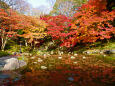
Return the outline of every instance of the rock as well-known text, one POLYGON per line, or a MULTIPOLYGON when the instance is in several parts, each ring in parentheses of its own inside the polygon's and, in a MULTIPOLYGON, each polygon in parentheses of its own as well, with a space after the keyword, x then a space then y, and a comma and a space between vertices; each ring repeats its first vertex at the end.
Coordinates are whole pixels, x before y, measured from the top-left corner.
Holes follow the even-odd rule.
POLYGON ((17 59, 15 58, 12 58, 5 60, 6 64, 5 63, 3 70, 13 70, 17 68, 19 68, 19 64, 17 59))
POLYGON ((77 64, 79 62, 73 62, 73 64, 77 64))
POLYGON ((74 59, 77 57, 72 56, 69 58, 74 59))
POLYGON ((115 50, 104 50, 103 53, 108 54, 115 54, 115 50))
POLYGON ((31 57, 31 59, 35 59, 35 57, 31 57))
POLYGON ((114 54, 115 54, 115 50, 111 50, 111 53, 114 54))
POLYGON ((38 62, 42 62, 44 61, 40 58, 38 58, 38 62))
POLYGON ((35 64, 37 64, 37 62, 32 62, 35 64))
POLYGON ((19 67, 23 67, 24 66, 28 64, 24 61, 22 60, 21 60, 17 61, 19 62, 19 67))
MULTIPOLYGON (((83 52, 83 54, 89 54, 87 55, 96 54, 100 54, 101 53, 100 50, 96 49, 92 50, 88 50, 83 52)), ((103 52, 102 51, 102 53, 103 53, 103 52)))
POLYGON ((55 54, 54 53, 54 51, 51 51, 51 55, 55 54))
POLYGON ((78 56, 77 52, 75 55, 74 53, 74 56, 78 56))
POLYGON ((70 81, 74 81, 74 78, 72 77, 68 77, 69 82, 70 81))
POLYGON ((17 69, 26 65, 26 62, 22 61, 24 60, 19 60, 16 58, 12 58, 5 60, 6 64, 5 63, 3 70, 13 70, 17 69))
POLYGON ((22 55, 30 56, 29 55, 29 53, 22 53, 22 55))
POLYGON ((62 56, 59 56, 58 59, 62 59, 62 56))
POLYGON ((81 58, 86 59, 86 57, 84 56, 81 58))
POLYGON ((28 64, 24 61, 22 60, 18 60, 17 58, 10 57, 12 58, 2 57, 0 60, 0 71, 9 70, 14 70, 24 66, 28 64))
POLYGON ((47 67, 45 66, 41 66, 41 69, 47 69, 47 67))

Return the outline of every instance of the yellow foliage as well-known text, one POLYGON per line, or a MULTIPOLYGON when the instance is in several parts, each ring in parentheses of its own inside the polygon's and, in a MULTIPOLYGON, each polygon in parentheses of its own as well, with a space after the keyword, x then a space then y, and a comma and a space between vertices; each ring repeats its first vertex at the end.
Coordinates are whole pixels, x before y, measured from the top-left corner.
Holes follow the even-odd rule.
POLYGON ((46 34, 45 30, 47 26, 47 24, 42 20, 41 20, 38 18, 30 16, 24 16, 25 20, 24 18, 25 21, 23 22, 25 23, 24 26, 25 24, 23 31, 24 31, 24 35, 23 33, 22 37, 27 38, 29 43, 30 43, 35 39, 40 39, 45 37, 46 35, 47 37, 47 32, 46 34))

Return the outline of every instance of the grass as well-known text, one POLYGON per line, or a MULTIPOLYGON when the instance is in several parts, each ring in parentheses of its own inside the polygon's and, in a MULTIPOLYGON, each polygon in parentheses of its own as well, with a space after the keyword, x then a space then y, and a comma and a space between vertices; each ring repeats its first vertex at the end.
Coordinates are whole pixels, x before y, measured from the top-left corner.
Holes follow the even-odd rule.
POLYGON ((83 51, 90 50, 98 49, 101 50, 106 50, 107 49, 108 50, 115 49, 115 40, 107 40, 109 41, 101 42, 103 41, 96 42, 89 44, 86 45, 88 46, 84 46, 80 45, 75 48, 77 49, 74 49, 74 52, 78 53, 82 53, 83 51))
POLYGON ((7 53, 9 52, 4 51, 0 51, 0 57, 11 55, 12 54, 7 53))
POLYGON ((101 42, 96 42, 92 45, 95 45, 91 47, 93 48, 102 50, 103 49, 115 49, 115 40, 107 40, 109 41, 101 42))

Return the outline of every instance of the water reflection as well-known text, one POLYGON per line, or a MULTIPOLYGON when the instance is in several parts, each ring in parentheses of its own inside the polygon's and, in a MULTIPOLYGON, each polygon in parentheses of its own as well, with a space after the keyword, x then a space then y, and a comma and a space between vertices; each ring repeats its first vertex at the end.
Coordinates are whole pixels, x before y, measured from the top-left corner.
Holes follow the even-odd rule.
MULTIPOLYGON (((64 63, 64 67, 60 62, 60 65, 56 67, 58 69, 48 70, 44 70, 40 68, 41 69, 37 70, 31 67, 29 70, 32 70, 30 71, 24 70, 23 76, 25 76, 21 78, 18 74, 11 72, 13 73, 5 72, 1 72, 0 75, 0 83, 4 82, 4 80, 5 80, 7 84, 8 82, 9 77, 11 80, 12 78, 12 82, 16 82, 14 86, 20 85, 19 84, 19 83, 23 86, 114 86, 114 81, 115 83, 114 76, 113 78, 115 69, 114 67, 105 67, 101 65, 101 67, 100 68, 100 63, 98 66, 94 65, 89 65, 91 64, 87 63, 88 59, 91 59, 88 57, 92 57, 91 60, 94 57, 96 57, 96 61, 97 59, 100 60, 105 61, 106 64, 113 61, 112 65, 114 62, 113 58, 115 58, 115 54, 106 54, 106 56, 102 55, 80 55, 82 56, 77 55, 77 58, 73 59, 69 59, 78 63, 74 64, 69 64, 71 65, 70 67, 66 68, 65 67, 69 66, 65 64, 64 63), (72 66, 75 69, 70 69, 71 67, 72 66), (88 58, 83 59, 83 56, 88 58)), ((60 58, 59 61, 61 61, 60 58)), ((35 67, 34 65, 33 67, 35 67)))

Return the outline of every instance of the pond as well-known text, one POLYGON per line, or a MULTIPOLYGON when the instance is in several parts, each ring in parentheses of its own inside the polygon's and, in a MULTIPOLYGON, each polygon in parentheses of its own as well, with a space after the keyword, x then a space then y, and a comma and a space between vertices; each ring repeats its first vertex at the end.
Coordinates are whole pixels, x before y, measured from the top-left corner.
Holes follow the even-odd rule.
POLYGON ((56 55, 52 55, 46 58, 44 58, 41 56, 33 56, 29 58, 29 64, 24 69, 20 69, 20 73, 19 71, 18 73, 9 71, 5 72, 0 72, 0 82, 2 85, 7 83, 12 85, 15 86, 19 85, 20 86, 114 86, 115 78, 114 80, 115 74, 114 75, 115 67, 115 54, 107 55, 76 55, 78 56, 71 55, 67 55, 65 54, 61 56, 60 57, 56 55), (76 58, 73 58, 74 57, 76 58))
POLYGON ((9 84, 17 81, 20 80, 21 76, 20 74, 15 72, 16 71, 1 71, 0 74, 0 86, 2 86, 6 85, 7 86, 9 84))

